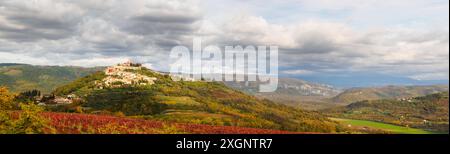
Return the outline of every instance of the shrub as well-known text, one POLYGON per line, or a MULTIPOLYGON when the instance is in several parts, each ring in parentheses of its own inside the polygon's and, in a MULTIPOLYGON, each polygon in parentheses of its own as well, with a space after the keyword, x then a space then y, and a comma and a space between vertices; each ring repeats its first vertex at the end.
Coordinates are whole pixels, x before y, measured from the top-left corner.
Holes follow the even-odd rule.
POLYGON ((18 112, 18 117, 16 118, 14 117, 15 113, 11 114, 5 111, 0 111, 0 134, 34 134, 53 133, 55 132, 53 128, 49 125, 49 121, 45 118, 40 115, 40 113, 45 110, 41 107, 33 104, 20 104, 19 106, 22 112, 18 112))

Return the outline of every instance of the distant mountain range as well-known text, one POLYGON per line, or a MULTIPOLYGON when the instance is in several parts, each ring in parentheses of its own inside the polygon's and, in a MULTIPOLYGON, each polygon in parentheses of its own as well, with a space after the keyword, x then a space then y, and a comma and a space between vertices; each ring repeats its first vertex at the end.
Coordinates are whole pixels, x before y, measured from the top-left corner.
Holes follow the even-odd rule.
POLYGON ((394 85, 410 86, 415 85, 432 85, 443 84, 448 85, 450 80, 418 80, 416 79, 388 74, 375 73, 371 72, 341 72, 339 73, 323 73, 307 75, 288 75, 283 77, 285 77, 302 79, 311 82, 321 83, 331 85, 338 88, 344 89, 358 87, 376 87, 394 85))
POLYGON ((369 100, 392 99, 417 97, 442 92, 446 92, 449 90, 448 85, 408 86, 390 86, 368 87, 341 89, 336 88, 330 85, 310 82, 293 78, 279 78, 278 90, 270 93, 261 93, 257 92, 257 84, 247 83, 242 82, 238 83, 234 82, 226 82, 227 85, 258 97, 268 99, 278 103, 284 104, 310 110, 314 110, 337 107, 360 101, 369 100))
POLYGON ((334 104, 326 102, 326 98, 334 97, 342 91, 332 86, 325 84, 315 83, 293 78, 279 78, 278 84, 278 88, 275 92, 263 93, 258 92, 258 84, 253 82, 248 83, 242 82, 225 82, 226 85, 235 89, 237 89, 256 96, 261 98, 268 99, 275 102, 305 109, 317 109, 330 107, 335 105, 334 104))
MULTIPOLYGON (((303 80, 291 78, 279 78, 278 83, 278 88, 275 92, 267 93, 266 92, 267 95, 284 94, 303 96, 326 96, 324 97, 334 96, 342 91, 332 86, 324 84, 309 82, 303 80)), ((238 89, 249 93, 256 94, 262 94, 258 92, 258 84, 253 82, 248 83, 242 82, 225 82, 225 84, 236 89, 238 89)))
POLYGON ((389 86, 381 87, 359 88, 355 88, 349 89, 332 98, 332 102, 346 104, 366 100, 394 99, 409 98, 416 97, 443 92, 448 92, 449 90, 448 85, 432 85, 430 86, 389 86))
POLYGON ((259 93, 254 91, 256 90, 247 87, 241 83, 240 84, 232 82, 226 84, 229 86, 246 92, 254 95, 258 97, 268 99, 278 103, 284 104, 310 110, 317 110, 341 106, 360 101, 369 100, 394 99, 409 98, 423 96, 443 92, 448 92, 449 88, 448 85, 411 86, 387 86, 375 87, 351 88, 344 90, 338 89, 328 85, 313 83, 297 79, 285 78, 280 78, 278 90, 270 93, 259 93))

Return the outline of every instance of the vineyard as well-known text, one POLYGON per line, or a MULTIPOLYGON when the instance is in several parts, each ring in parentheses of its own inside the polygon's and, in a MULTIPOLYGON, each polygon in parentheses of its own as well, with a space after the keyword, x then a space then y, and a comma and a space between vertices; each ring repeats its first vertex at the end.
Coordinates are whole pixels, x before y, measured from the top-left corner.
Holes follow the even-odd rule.
POLYGON ((43 116, 49 119, 56 132, 50 132, 48 133, 67 134, 304 134, 306 133, 284 131, 276 130, 260 129, 226 126, 215 126, 195 124, 188 124, 172 123, 157 121, 138 119, 99 115, 79 114, 55 113, 46 112, 48 113, 42 113, 43 116))

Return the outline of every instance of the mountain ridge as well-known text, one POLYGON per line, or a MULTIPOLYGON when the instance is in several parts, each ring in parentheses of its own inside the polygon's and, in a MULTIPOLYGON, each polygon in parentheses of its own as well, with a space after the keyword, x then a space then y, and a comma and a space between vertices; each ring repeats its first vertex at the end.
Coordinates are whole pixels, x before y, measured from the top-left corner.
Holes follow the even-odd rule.
POLYGON ((354 88, 348 89, 336 96, 330 99, 335 103, 346 104, 366 100, 392 99, 409 98, 423 96, 432 94, 436 93, 449 91, 448 85, 431 85, 427 86, 390 86, 374 87, 358 88, 354 88))
MULTIPOLYGON (((383 97, 375 97, 343 99, 342 96, 349 91, 357 89, 374 89, 386 87, 387 86, 377 87, 367 87, 344 89, 338 88, 325 84, 310 82, 294 78, 280 78, 279 81, 278 90, 271 93, 257 93, 257 86, 254 84, 250 84, 247 88, 245 83, 226 82, 224 83, 228 86, 258 97, 262 99, 268 99, 277 103, 286 104, 292 106, 310 110, 314 110, 335 107, 366 99, 380 99, 383 97), (321 91, 315 93, 313 91, 321 91)), ((43 94, 52 92, 58 87, 71 82, 76 79, 98 71, 103 71, 106 67, 100 67, 88 68, 73 66, 36 66, 27 64, 11 63, 0 63, 0 85, 6 86, 11 90, 15 92, 21 92, 36 89, 42 91, 43 94), (23 72, 28 72, 24 76, 23 72)), ((420 96, 417 94, 403 97, 407 97, 420 96)), ((420 95, 426 95, 431 93, 420 93, 420 95)), ((407 86, 403 86, 399 85, 399 87, 409 87, 407 86)), ((169 73, 161 73, 165 75, 169 73)), ((415 86, 420 88, 422 86, 415 86)), ((442 85, 436 85, 439 86, 446 86, 442 85)))

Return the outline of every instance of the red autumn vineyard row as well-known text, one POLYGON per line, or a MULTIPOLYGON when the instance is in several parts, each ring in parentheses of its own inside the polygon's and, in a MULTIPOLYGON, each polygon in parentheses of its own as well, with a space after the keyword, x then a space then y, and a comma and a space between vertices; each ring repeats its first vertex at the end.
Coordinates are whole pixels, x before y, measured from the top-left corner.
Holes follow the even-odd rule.
POLYGON ((61 113, 43 113, 44 116, 50 119, 52 126, 56 129, 56 133, 69 134, 91 133, 96 134, 153 134, 183 133, 194 134, 298 134, 298 132, 291 132, 287 131, 249 128, 226 126, 216 126, 196 124, 188 124, 172 123, 159 121, 139 119, 118 117, 102 115, 77 114, 61 113))

